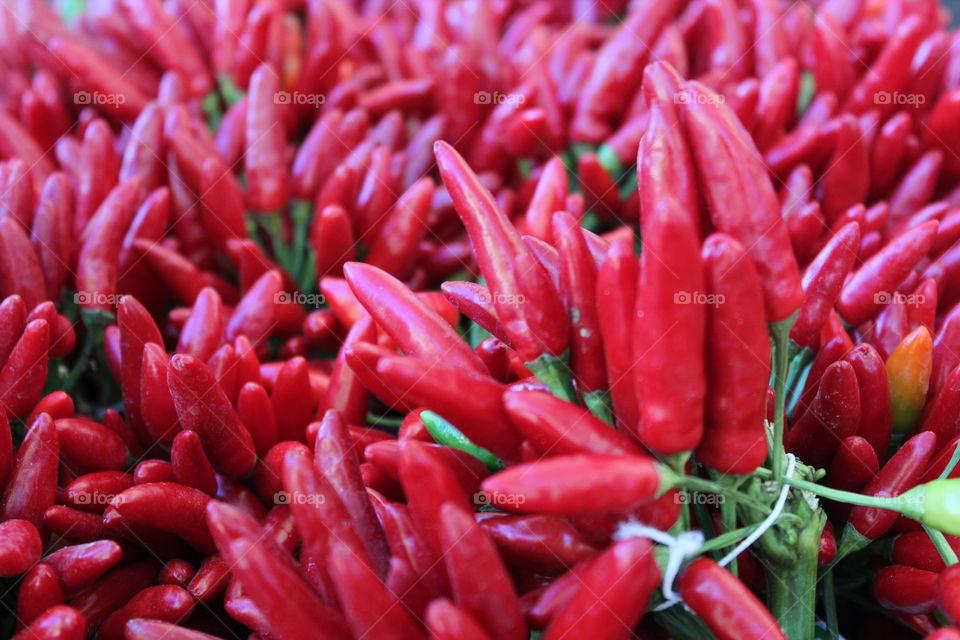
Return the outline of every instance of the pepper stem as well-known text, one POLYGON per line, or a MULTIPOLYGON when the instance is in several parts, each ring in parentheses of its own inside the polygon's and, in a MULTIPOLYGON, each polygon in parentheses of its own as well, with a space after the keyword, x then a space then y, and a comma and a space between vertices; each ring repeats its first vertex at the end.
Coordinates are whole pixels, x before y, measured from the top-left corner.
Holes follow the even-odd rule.
POLYGON ((955 552, 947 540, 943 533, 926 525, 922 525, 924 530, 933 543, 941 558, 947 566, 957 564, 960 560, 955 552))
POLYGON ((583 399, 585 404, 592 414, 607 423, 613 425, 613 413, 611 405, 611 400, 609 391, 603 390, 582 393, 583 399))
POLYGON ((566 353, 558 357, 547 354, 543 354, 534 360, 524 363, 527 367, 540 381, 544 383, 555 396, 574 404, 579 404, 577 394, 573 384, 572 376, 568 364, 568 356, 566 353))
POLYGON ((785 408, 786 380, 788 372, 789 358, 789 332, 797 316, 796 312, 787 318, 770 324, 770 331, 772 335, 774 344, 774 373, 775 409, 773 440, 770 456, 774 479, 778 482, 782 481, 785 458, 783 443, 785 424, 785 408))
POLYGON ((796 478, 785 478, 782 480, 788 484, 825 498, 838 502, 860 506, 885 509, 898 512, 908 517, 919 520, 922 515, 922 509, 917 509, 914 499, 903 499, 903 496, 891 497, 882 497, 870 496, 834 489, 812 482, 796 478))
POLYGON ((817 588, 817 561, 819 550, 819 541, 823 525, 823 515, 815 518, 800 531, 795 547, 795 560, 790 566, 770 565, 767 570, 767 606, 774 615, 784 633, 784 637, 794 640, 813 640, 815 636, 815 600, 817 588))

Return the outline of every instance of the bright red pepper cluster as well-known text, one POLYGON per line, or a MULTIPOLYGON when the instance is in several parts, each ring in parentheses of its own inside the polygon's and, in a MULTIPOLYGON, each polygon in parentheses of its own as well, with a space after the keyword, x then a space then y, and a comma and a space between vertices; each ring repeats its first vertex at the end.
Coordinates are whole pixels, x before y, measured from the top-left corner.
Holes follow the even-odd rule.
POLYGON ((22 640, 532 640, 910 638, 960 640, 960 34, 934 0, 11 0, 0 6, 0 394, 9 429, 0 429, 0 636, 22 640))

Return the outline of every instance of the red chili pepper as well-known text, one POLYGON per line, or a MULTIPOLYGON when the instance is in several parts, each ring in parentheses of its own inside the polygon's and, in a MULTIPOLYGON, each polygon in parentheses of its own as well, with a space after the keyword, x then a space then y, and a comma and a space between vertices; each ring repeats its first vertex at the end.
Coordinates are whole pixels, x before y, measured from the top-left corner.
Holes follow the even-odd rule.
POLYGON ((149 640, 153 638, 162 637, 168 640, 216 640, 214 636, 203 633, 158 620, 139 618, 128 620, 124 628, 125 638, 132 640, 149 640))
POLYGON ((118 563, 121 559, 122 552, 119 544, 111 540, 101 540, 89 543, 62 547, 56 551, 44 557, 44 562, 50 565, 57 573, 65 592, 69 595, 89 586, 118 563))
POLYGON ((42 541, 36 527, 30 521, 19 519, 9 519, 0 524, 0 575, 7 577, 22 574, 32 567, 40 558, 42 551, 42 541))
POLYGON ((633 240, 625 239, 612 243, 606 257, 600 265, 597 276, 597 310, 612 401, 618 424, 623 428, 634 430, 639 420, 639 407, 634 388, 634 376, 631 370, 634 363, 633 330, 633 319, 639 270, 639 263, 633 251, 633 240))
MULTIPOLYGON (((132 296, 124 296, 120 301, 118 307, 118 324, 120 328, 121 370, 120 384, 123 392, 125 413, 135 431, 144 442, 148 442, 144 434, 146 419, 141 410, 141 393, 145 392, 141 385, 141 363, 144 358, 144 346, 148 343, 163 344, 162 336, 149 312, 132 296)), ((160 434, 150 433, 155 437, 160 434)))
POLYGON ((315 635, 317 629, 324 629, 331 639, 348 639, 350 635, 344 622, 339 615, 329 608, 304 579, 289 555, 281 553, 274 543, 262 537, 262 529, 255 521, 238 509, 211 501, 208 508, 211 531, 218 542, 220 550, 246 594, 266 616, 272 628, 279 636, 293 640, 306 640, 315 635))
POLYGON ((25 328, 27 310, 20 295, 12 295, 5 298, 0 305, 0 360, 5 362, 9 357, 25 328))
POLYGON ((953 346, 960 337, 960 304, 949 311, 940 323, 939 329, 935 335, 933 350, 933 356, 929 387, 929 393, 935 394, 943 387, 950 373, 960 362, 960 354, 953 346))
POLYGON ((486 375, 482 375, 452 367, 414 358, 382 357, 377 361, 375 369, 378 378, 408 406, 429 408, 450 422, 478 446, 488 449, 504 460, 517 460, 520 441, 519 435, 510 426, 501 402, 504 386, 486 375), (468 388, 472 390, 469 396, 454 396, 450 394, 450 388, 468 388))
POLYGON ((631 539, 618 542, 596 557, 580 576, 580 582, 564 607, 557 613, 543 634, 545 639, 554 640, 565 637, 604 636, 615 636, 628 627, 634 627, 642 616, 652 594, 660 580, 660 573, 655 561, 651 543, 642 539, 631 539))
POLYGON ((892 565, 880 569, 874 578, 872 589, 873 595, 881 605, 890 610, 906 613, 931 613, 936 607, 938 574, 906 566, 892 565))
POLYGON ((199 490, 209 495, 214 495, 217 490, 217 480, 213 469, 203 449, 198 435, 192 431, 182 431, 174 438, 171 450, 171 462, 173 478, 176 482, 199 490))
POLYGON ((244 156, 248 188, 248 204, 254 211, 267 212, 278 211, 287 204, 287 175, 284 126, 277 105, 277 97, 280 87, 275 72, 265 64, 259 66, 251 76, 248 97, 246 125, 246 152, 244 156))
POLYGON ((715 297, 717 303, 707 308, 706 354, 707 368, 706 421, 703 440, 697 448, 697 457, 705 466, 727 474, 747 474, 763 462, 767 452, 766 434, 764 425, 766 394, 770 372, 770 343, 763 317, 763 296, 759 280, 746 252, 736 240, 723 234, 713 234, 704 242, 701 254, 706 274, 706 294, 715 297))
POLYGON ((432 601, 426 611, 424 620, 432 638, 439 640, 491 640, 490 637, 469 613, 446 598, 439 598, 432 601))
MULTIPOLYGON (((875 477, 862 491, 863 495, 871 496, 894 497, 913 487, 921 478, 932 455, 937 440, 933 433, 923 432, 909 439, 889 460, 875 477)), ((847 537, 851 544, 860 544, 864 541, 875 540, 892 527, 899 515, 895 512, 878 508, 855 506, 851 509, 849 520, 840 546, 844 547, 847 537)))
MULTIPOLYGON (((31 309, 44 301, 46 290, 44 275, 36 252, 22 226, 12 218, 4 218, 0 223, 0 249, 2 253, 0 260, 0 288, 6 296, 17 294, 22 297, 27 307, 31 309)), ((78 265, 78 278, 82 277, 83 272, 78 265)))
POLYGON ((135 485, 173 481, 173 473, 171 463, 165 460, 153 459, 149 459, 139 462, 133 471, 133 479, 135 485))
POLYGON ((957 574, 960 569, 957 565, 951 565, 939 573, 936 590, 936 605, 949 621, 956 623, 960 618, 960 575, 957 574))
POLYGON ((777 623, 763 605, 743 583, 730 573, 708 558, 702 558, 690 564, 678 579, 678 590, 685 604, 704 621, 719 640, 776 639, 786 639, 777 623))
POLYGON ((18 593, 16 614, 19 628, 30 624, 42 614, 52 607, 65 604, 65 597, 58 577, 54 569, 47 564, 41 563, 34 565, 25 575, 20 585, 18 593))
POLYGON ((509 576, 490 538, 474 520, 471 512, 457 502, 440 504, 439 533, 444 549, 444 559, 456 601, 469 613, 475 617, 492 637, 519 640, 528 636, 520 605, 509 576), (485 568, 481 573, 471 569, 474 561, 485 568))
POLYGON ((213 354, 220 346, 223 339, 224 312, 221 298, 213 288, 205 287, 197 297, 187 321, 181 329, 178 341, 177 351, 193 356, 203 361, 208 361, 213 354))
POLYGON ((119 181, 126 181, 136 176, 141 180, 141 196, 145 196, 161 186, 164 180, 163 149, 163 135, 164 113, 161 107, 155 102, 150 102, 140 112, 130 131, 130 136, 125 146, 119 170, 119 181))
POLYGON ((57 605, 49 609, 40 615, 25 629, 13 637, 14 640, 81 640, 85 637, 86 621, 81 613, 71 606, 57 605))
POLYGON ((637 304, 634 321, 635 392, 640 398, 641 420, 636 428, 641 441, 660 455, 671 455, 692 450, 700 443, 703 433, 703 405, 706 392, 704 345, 706 330, 706 309, 699 299, 705 290, 704 275, 696 229, 688 212, 682 209, 678 200, 663 198, 654 208, 642 211, 641 230, 645 249, 641 256, 641 273, 637 290, 637 304))
POLYGON ((529 444, 545 456, 585 453, 616 455, 644 455, 634 442, 597 418, 587 410, 564 401, 548 393, 537 391, 507 391, 503 396, 503 405, 512 423, 521 433, 529 444))
POLYGON ((626 102, 637 90, 643 77, 643 71, 657 36, 680 9, 680 2, 643 3, 629 13, 613 35, 606 41, 597 53, 592 69, 578 93, 574 115, 571 125, 571 137, 578 142, 599 143, 609 135, 611 119, 621 112, 626 102))
POLYGON ((851 364, 842 360, 829 365, 820 382, 816 398, 809 410, 800 417, 785 436, 785 448, 807 463, 816 467, 826 467, 830 462, 838 445, 843 439, 855 435, 861 420, 860 395, 855 370, 851 364))
POLYGON ((144 344, 141 358, 138 405, 141 411, 145 431, 148 437, 144 442, 161 443, 169 446, 180 429, 177 413, 168 383, 169 367, 169 358, 160 345, 153 342, 144 344))
MULTIPOLYGON (((484 464, 471 454, 461 450, 427 441, 428 448, 446 467, 465 495, 472 495, 478 490, 481 480, 490 474, 484 464)), ((363 450, 366 460, 391 478, 400 479, 399 470, 400 442, 396 440, 388 440, 374 443, 363 450)))
POLYGON ((411 616, 400 602, 399 595, 392 593, 371 568, 353 557, 351 549, 334 537, 327 558, 327 562, 341 607, 345 614, 348 625, 356 636, 383 639, 382 640, 408 638, 414 640, 424 637, 411 616))
POLYGON ((404 353, 410 356, 443 363, 477 372, 485 372, 482 362, 449 324, 417 298, 411 291, 390 275, 380 270, 361 263, 348 263, 344 268, 345 275, 359 301, 377 322, 390 336, 404 353))
POLYGON ((370 264, 400 279, 408 278, 413 270, 417 247, 428 231, 427 222, 434 193, 434 185, 431 179, 424 178, 414 183, 400 196, 372 244, 365 261, 370 264))
POLYGON ((893 295, 900 283, 929 251, 936 235, 937 221, 930 221, 907 231, 895 238, 865 263, 845 284, 838 300, 837 307, 842 317, 851 324, 859 324, 869 319, 886 299, 893 295))
POLYGON ((17 457, 3 496, 3 520, 22 519, 31 522, 43 534, 43 514, 55 501, 57 486, 57 469, 59 462, 59 441, 55 425, 48 415, 42 413, 28 430, 24 439, 17 452, 17 457))
POLYGON ((268 338, 276 325, 278 304, 283 301, 283 283, 280 273, 274 269, 265 273, 245 292, 226 325, 225 335, 229 341, 244 333, 256 347, 268 338))
POLYGON ((381 526, 376 517, 366 492, 360 472, 358 456, 343 418, 337 411, 326 411, 320 424, 314 446, 315 464, 328 481, 343 503, 358 534, 363 541, 375 569, 380 576, 385 576, 389 562, 389 549, 381 526))
POLYGON ((104 523, 109 527, 122 522, 128 522, 151 527, 176 534, 203 552, 210 552, 213 548, 212 538, 204 519, 204 511, 211 498, 200 491, 189 487, 171 482, 153 482, 134 486, 122 492, 114 498, 104 515, 104 523))
POLYGON ((933 398, 926 405, 920 425, 919 431, 929 431, 934 433, 937 438, 937 450, 941 449, 945 444, 960 433, 960 366, 953 369, 947 377, 943 385, 933 398))
POLYGON ((890 218, 893 223, 899 222, 917 211, 931 200, 934 194, 943 161, 943 153, 935 149, 925 153, 907 170, 894 190, 889 196, 890 218))
POLYGON ((187 618, 193 610, 194 603, 191 594, 181 587, 173 585, 158 585, 143 590, 132 597, 128 603, 111 614, 99 627, 97 635, 105 640, 123 640, 125 627, 128 621, 137 618, 146 618, 175 623, 187 618))
POLYGON ((128 459, 128 450, 121 437, 107 427, 95 422, 78 418, 66 418, 55 421, 59 442, 60 456, 64 463, 78 471, 82 470, 89 471, 117 470, 126 466, 128 459))
POLYGON ((586 542, 573 526, 566 519, 556 516, 535 515, 531 516, 507 516, 493 517, 481 521, 481 525, 497 545, 501 553, 511 565, 528 568, 550 574, 567 570, 579 562, 596 554, 596 548, 586 542))
POLYGON ((868 146, 856 117, 852 114, 846 113, 833 120, 833 154, 823 176, 821 184, 823 209, 826 219, 833 225, 848 208, 865 200, 869 189, 869 163, 868 146))
POLYGON ((834 488, 846 491, 860 491, 876 474, 879 467, 877 454, 869 442, 860 436, 849 436, 842 441, 834 457, 827 476, 827 484, 834 488))
POLYGON ((718 230, 730 234, 744 245, 754 262, 763 288, 768 322, 778 322, 790 316, 801 305, 803 298, 799 272, 790 245, 788 233, 780 215, 779 204, 766 172, 749 137, 730 110, 718 102, 721 97, 698 83, 686 83, 684 87, 689 99, 681 104, 682 112, 711 217, 718 230))
POLYGON ((39 400, 47 377, 47 362, 50 331, 46 320, 34 320, 27 325, 0 372, 0 402, 10 416, 21 417, 28 415, 39 400))
POLYGON ((75 607, 86 619, 91 631, 111 613, 129 600, 132 592, 137 592, 154 584, 160 567, 154 560, 146 560, 115 569, 104 576, 93 585, 71 599, 71 606, 75 607))
POLYGON ((546 272, 522 241, 491 195, 452 147, 439 141, 434 148, 441 176, 471 237, 479 264, 492 294, 494 306, 511 343, 525 361, 533 360, 544 354, 556 357, 564 353, 568 347, 569 331, 563 306, 546 272))
POLYGON ((663 482, 657 463, 647 457, 580 454, 561 456, 511 467, 484 480, 480 488, 488 495, 489 503, 503 510, 515 513, 581 514, 624 511, 653 501, 663 482))
POLYGON ((500 322, 493 301, 493 296, 487 287, 475 283, 462 281, 448 281, 441 284, 441 289, 450 304, 508 346, 512 344, 509 337, 500 322))
POLYGON ((186 305, 192 305, 198 295, 206 284, 202 275, 195 265, 179 254, 154 241, 138 239, 133 242, 131 246, 136 256, 142 258, 152 273, 156 275, 162 282, 166 290, 179 302, 186 305))
POLYGON ((218 158, 208 157, 203 163, 200 181, 201 199, 200 213, 204 227, 217 245, 223 249, 231 239, 245 239, 247 235, 244 218, 244 204, 243 193, 227 167, 218 158))
POLYGON ((306 427, 313 417, 315 412, 314 398, 311 391, 307 361, 299 356, 289 360, 281 367, 273 386, 271 398, 274 409, 279 438, 283 440, 303 440, 306 427))
MULTIPOLYGON (((923 531, 915 531, 902 534, 894 538, 890 553, 892 561, 896 564, 938 573, 943 572, 946 566, 937 549, 927 533, 923 531)), ((947 535, 945 537, 951 548, 955 550, 960 548, 960 538, 947 535)))
POLYGON ((169 361, 168 382, 178 417, 184 428, 197 432, 211 461, 229 475, 236 477, 245 474, 254 465, 256 454, 251 437, 237 415, 226 395, 209 369, 201 362, 188 355, 176 355, 169 361))
POLYGON ((570 319, 570 330, 571 367, 579 389, 584 394, 606 390, 608 386, 597 305, 597 265, 589 250, 579 223, 571 214, 561 212, 554 215, 552 228, 554 240, 557 246, 561 263, 561 287, 564 291, 570 319))
POLYGON ((844 281, 853 265, 860 243, 860 231, 858 223, 852 222, 840 228, 806 269, 802 281, 804 292, 804 300, 795 323, 791 329, 790 337, 801 346, 813 349, 818 346, 820 332, 830 314, 843 285, 844 281))

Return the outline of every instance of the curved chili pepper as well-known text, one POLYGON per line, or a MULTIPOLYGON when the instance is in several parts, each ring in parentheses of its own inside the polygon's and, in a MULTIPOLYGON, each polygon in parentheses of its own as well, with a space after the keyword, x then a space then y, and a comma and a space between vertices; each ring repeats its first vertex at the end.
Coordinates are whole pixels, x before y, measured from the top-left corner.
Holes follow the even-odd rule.
POLYGON ((888 358, 886 366, 890 384, 890 401, 893 419, 893 429, 898 432, 905 432, 910 430, 919 418, 926 400, 932 367, 932 340, 930 334, 925 327, 919 327, 904 338, 898 347, 888 358))
POLYGON ((178 302, 191 306, 205 285, 203 276, 194 264, 179 254, 154 241, 138 239, 131 244, 132 249, 137 256, 142 258, 151 271, 162 281, 166 289, 178 302))
POLYGON ((663 482, 658 464, 648 457, 582 454, 560 456, 511 467, 484 480, 481 487, 491 505, 512 513, 540 513, 571 514, 625 511, 634 507, 653 501, 663 482))
POLYGON ((108 428, 95 422, 78 418, 66 418, 55 421, 60 447, 60 455, 65 464, 79 470, 99 471, 120 469, 127 465, 128 453, 127 448, 120 436, 108 428))
POLYGON ((376 363, 376 376, 408 406, 429 408, 450 422, 476 444, 491 451, 503 460, 517 460, 520 441, 519 435, 510 426, 501 402, 504 386, 486 375, 477 374, 465 370, 414 358, 382 357, 376 363), (454 397, 448 392, 452 388, 472 388, 471 395, 464 397, 454 397))
POLYGON ((943 159, 943 153, 939 150, 934 149, 925 153, 907 170, 894 190, 889 196, 890 218, 894 224, 901 221, 930 201, 935 191, 943 159))
POLYGON ((597 418, 587 410, 562 400, 548 393, 536 391, 507 391, 503 396, 503 405, 512 423, 535 449, 547 456, 581 453, 590 453, 616 455, 643 455, 635 443, 597 418))
POLYGON ((428 231, 427 222, 434 192, 434 185, 431 179, 424 178, 414 183, 400 196, 372 244, 364 261, 400 279, 408 278, 414 266, 417 247, 428 231))
MULTIPOLYGON (((874 478, 862 491, 863 495, 892 497, 897 496, 914 486, 922 476, 931 457, 936 443, 936 438, 933 433, 923 432, 911 438, 895 453, 874 478)), ((841 541, 841 549, 850 548, 862 548, 866 543, 879 537, 893 526, 898 516, 897 512, 871 507, 853 506, 850 512, 850 516, 841 541)))
POLYGON ((359 460, 343 418, 337 411, 326 411, 317 432, 314 448, 315 464, 328 481, 343 503, 357 532, 363 541, 378 575, 385 576, 389 562, 389 551, 384 534, 371 505, 360 473, 359 460))
MULTIPOLYGON (((473 453, 448 445, 443 445, 430 442, 425 444, 438 460, 443 463, 465 495, 473 495, 477 490, 482 479, 489 475, 487 468, 473 453)), ((399 478, 400 440, 387 440, 371 444, 364 451, 364 455, 368 462, 376 467, 391 478, 399 478)), ((437 416, 433 416, 433 423, 443 420, 437 416)), ((493 456, 487 452, 488 456, 493 456)))
POLYGON ((802 281, 804 297, 797 319, 790 331, 790 337, 802 347, 814 348, 818 346, 820 331, 825 324, 847 276, 854 263, 860 243, 860 230, 857 222, 851 222, 840 228, 805 270, 802 281))
POLYGON ((360 637, 381 638, 385 640, 391 638, 416 640, 424 637, 411 617, 399 600, 399 594, 393 594, 369 566, 355 560, 351 549, 333 537, 326 561, 334 583, 339 602, 345 614, 347 622, 354 634, 360 637))
POLYGON ((181 329, 178 342, 177 351, 193 356, 203 361, 208 361, 215 351, 220 347, 223 337, 224 313, 222 299, 212 287, 205 287, 197 297, 187 321, 181 329))
POLYGON ((134 429, 139 435, 144 436, 145 419, 141 411, 141 364, 144 348, 147 343, 163 344, 162 336, 149 312, 132 296, 124 296, 119 303, 117 313, 118 324, 120 328, 121 372, 120 384, 123 392, 125 413, 134 429))
POLYGON ((57 605, 40 614, 28 627, 13 637, 14 640, 82 640, 85 636, 87 622, 81 613, 71 606, 57 605))
POLYGON ((936 221, 929 221, 896 237, 858 269, 842 288, 837 304, 837 308, 844 320, 852 324, 859 324, 869 319, 877 310, 883 302, 891 297, 900 283, 929 251, 935 237, 938 224, 936 221))
POLYGON ((338 614, 328 607, 304 579, 290 557, 281 553, 274 543, 262 537, 262 528, 239 509, 212 501, 208 509, 210 526, 221 552, 246 593, 269 620, 271 628, 283 637, 293 640, 306 640, 319 629, 324 629, 331 639, 347 640, 350 636, 345 623, 338 614))
POLYGON ((442 142, 436 142, 434 150, 443 180, 474 244, 478 262, 493 295, 494 306, 511 343, 526 362, 543 355, 560 356, 568 349, 569 329, 563 306, 545 270, 539 266, 489 192, 452 147, 442 142))
POLYGON ((506 570, 490 538, 474 520, 471 513, 457 502, 441 504, 439 518, 439 534, 444 550, 444 559, 456 601, 469 613, 475 617, 492 637, 519 640, 528 636, 517 596, 506 570), (479 562, 485 569, 482 573, 471 569, 471 562, 479 562))
POLYGON ((879 468, 878 457, 870 442, 859 436, 849 436, 842 441, 834 457, 827 476, 827 484, 834 488, 846 491, 859 491, 875 476, 879 468))
POLYGON ((873 580, 872 593, 879 603, 888 609, 905 613, 931 613, 936 607, 938 574, 907 566, 891 565, 879 570, 873 580))
POLYGON ((63 547, 44 557, 44 562, 50 565, 56 571, 67 594, 72 594, 92 584, 121 560, 121 549, 118 543, 111 540, 101 540, 94 542, 63 547))
POLYGON ((128 473, 121 471, 97 471, 79 477, 65 487, 65 502, 69 505, 83 510, 101 513, 105 509, 111 498, 133 485, 133 480, 128 473))
POLYGON ((475 322, 482 328, 495 336, 507 345, 511 345, 510 339, 500 322, 493 301, 493 296, 488 288, 482 285, 470 282, 460 281, 446 281, 441 286, 441 290, 451 305, 475 322))
POLYGON ((572 525, 563 517, 543 515, 511 516, 494 517, 481 521, 481 525, 497 545, 500 551, 511 564, 551 573, 565 571, 584 559, 591 557, 597 552, 596 548, 586 542, 572 525))
POLYGON ((635 93, 643 78, 643 71, 657 36, 680 9, 680 2, 642 3, 630 12, 616 31, 603 45, 598 52, 593 66, 578 95, 571 126, 571 137, 578 142, 598 143, 609 135, 611 118, 621 111, 626 101, 635 93))
POLYGON ((256 454, 250 435, 240 420, 223 390, 208 368, 201 362, 188 355, 176 355, 171 358, 167 378, 177 415, 183 428, 196 431, 213 463, 232 476, 241 476, 253 466, 256 454))
POLYGON ((750 472, 762 463, 767 453, 766 430, 764 425, 766 394, 770 372, 770 343, 763 317, 763 296, 759 281, 746 252, 735 239, 723 234, 713 234, 704 241, 701 253, 706 275, 706 294, 715 297, 717 303, 707 308, 706 352, 707 370, 706 417, 703 440, 696 449, 698 459, 708 467, 727 474, 744 474, 750 472))
POLYGON ((278 270, 272 270, 263 274, 246 292, 235 308, 225 328, 225 336, 231 341, 241 334, 245 334, 256 347, 269 337, 275 326, 277 319, 277 305, 284 300, 282 279, 278 270))
POLYGON ((2 516, 4 520, 15 519, 23 519, 32 523, 42 534, 45 530, 42 521, 44 512, 55 503, 57 482, 57 468, 59 461, 59 439, 54 423, 47 414, 41 414, 31 426, 17 452, 17 457, 4 491, 2 516))
POLYGON ((359 301, 377 322, 391 337, 405 354, 468 369, 477 372, 485 372, 485 368, 476 355, 453 329, 400 282, 385 272, 362 263, 347 263, 344 268, 345 275, 359 301))
POLYGON ((146 618, 175 623, 187 618, 193 610, 194 602, 190 593, 181 587, 173 585, 158 585, 143 590, 132 597, 128 603, 111 614, 99 627, 97 635, 105 640, 122 640, 126 637, 124 630, 128 621, 137 618, 146 618))
POLYGON ((104 515, 104 524, 109 527, 124 521, 147 526, 176 534, 203 552, 210 552, 214 549, 213 540, 205 522, 205 509, 210 498, 199 490, 171 482, 153 482, 134 486, 122 492, 114 498, 104 515), (163 509, 157 509, 158 505, 163 505, 163 509))
POLYGON ((709 558, 700 558, 689 565, 678 578, 678 591, 684 602, 694 613, 702 619, 719 640, 774 639, 786 640, 776 622, 764 606, 742 582, 709 558))

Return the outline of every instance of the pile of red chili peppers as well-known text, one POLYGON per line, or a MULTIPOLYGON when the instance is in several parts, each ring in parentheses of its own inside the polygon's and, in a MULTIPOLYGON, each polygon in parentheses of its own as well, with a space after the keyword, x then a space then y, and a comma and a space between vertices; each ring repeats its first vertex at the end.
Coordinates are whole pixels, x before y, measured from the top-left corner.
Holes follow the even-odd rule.
POLYGON ((790 640, 884 638, 960 639, 960 37, 937 0, 10 0, 0 6, 0 398, 9 428, 0 430, 0 637, 21 640, 609 640, 790 640))

